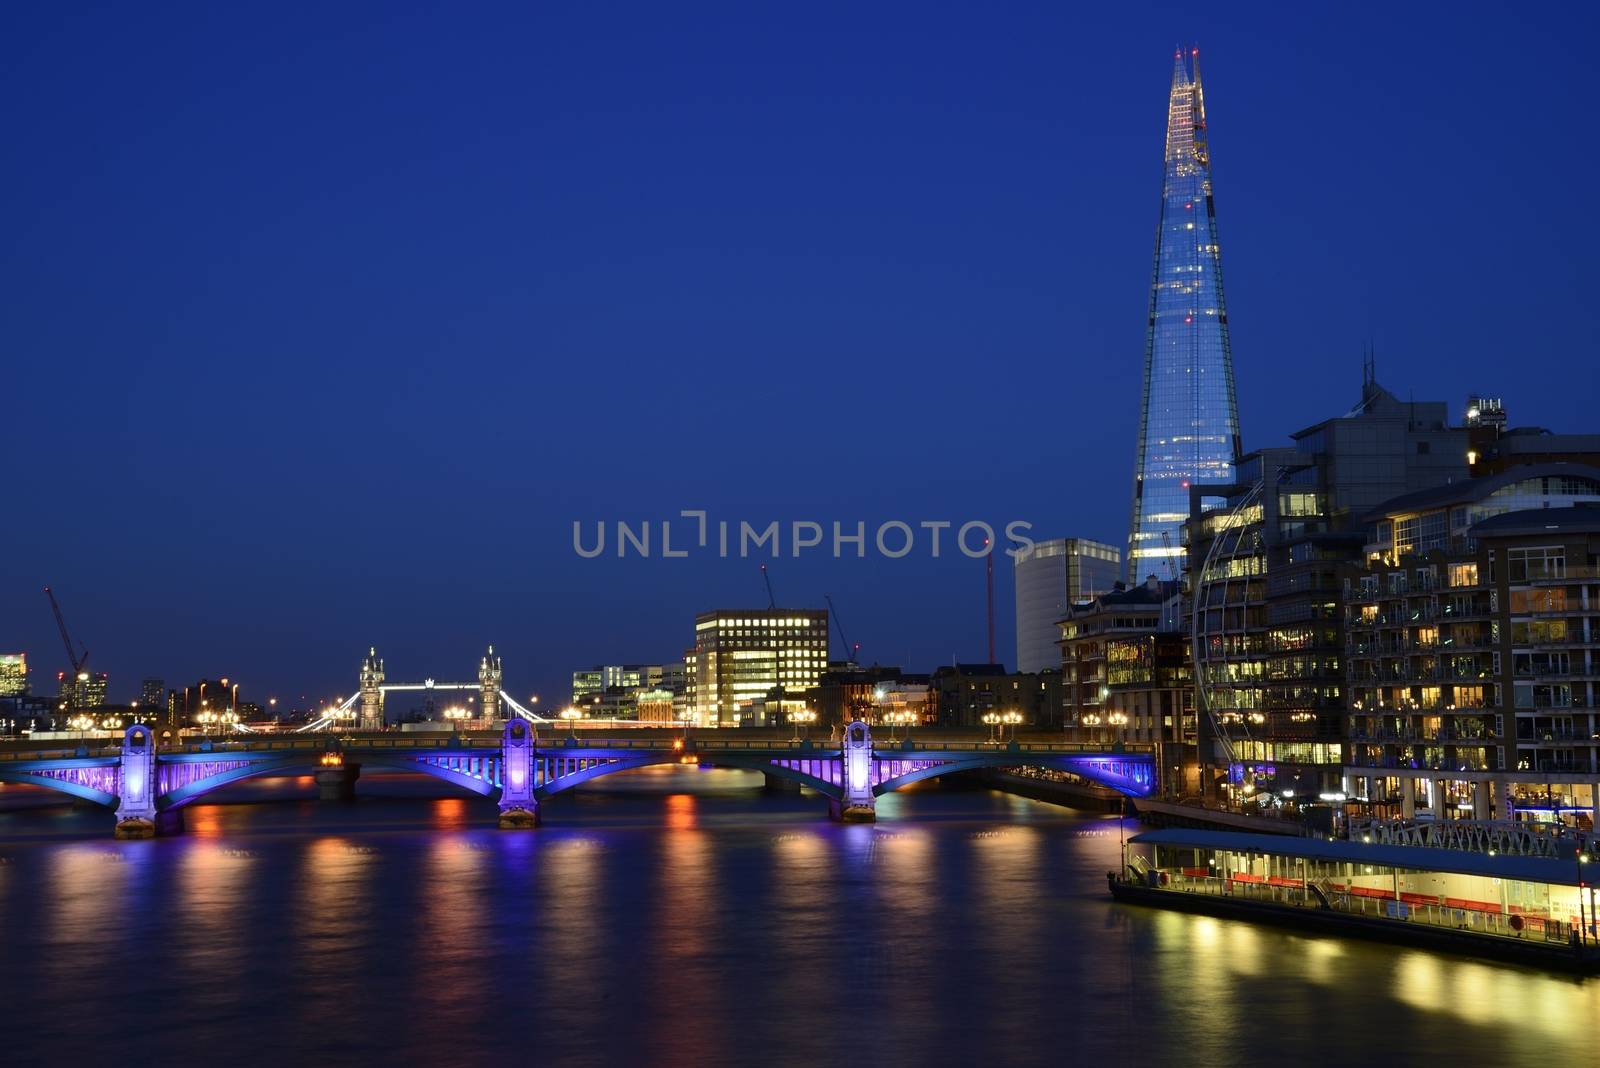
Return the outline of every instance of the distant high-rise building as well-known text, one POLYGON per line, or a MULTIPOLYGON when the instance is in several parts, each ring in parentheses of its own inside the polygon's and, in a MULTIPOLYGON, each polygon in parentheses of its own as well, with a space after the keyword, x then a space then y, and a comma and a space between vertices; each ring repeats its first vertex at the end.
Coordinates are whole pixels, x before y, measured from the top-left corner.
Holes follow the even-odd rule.
POLYGON ((1136 582, 1153 573, 1166 580, 1181 570, 1180 528, 1189 515, 1189 486, 1230 483, 1240 447, 1228 324, 1224 300, 1219 241, 1212 194, 1209 147, 1197 49, 1191 70, 1182 51, 1175 56, 1165 147, 1165 175, 1151 289, 1127 565, 1127 575, 1136 582), (1173 572, 1152 564, 1164 557, 1175 558, 1173 572))
POLYGON ((22 696, 28 694, 28 676, 25 653, 0 654, 0 696, 22 696))
POLYGON ((105 672, 81 672, 75 676, 65 672, 58 672, 58 707, 63 711, 98 708, 105 705, 107 699, 108 677, 105 672))
POLYGON ((150 677, 142 680, 139 704, 140 708, 149 708, 164 709, 166 702, 166 687, 163 679, 150 677))
MULTIPOLYGON (((659 703, 661 693, 666 693, 669 705, 674 696, 683 693, 687 686, 685 664, 679 663, 659 664, 600 665, 572 673, 572 705, 596 718, 633 718, 647 699, 659 703)), ((669 713, 661 720, 667 722, 675 721, 676 717, 669 713)), ((651 708, 651 715, 659 715, 659 708, 651 708)))
POLYGON ((694 669, 695 721, 702 726, 737 726, 759 705, 758 718, 771 722, 782 715, 784 704, 802 705, 806 691, 816 686, 827 665, 829 638, 829 615, 827 609, 735 609, 714 611, 697 615, 694 669))
POLYGON ((1038 542, 1014 558, 1016 629, 1016 670, 1031 673, 1060 668, 1058 621, 1064 617, 1070 605, 1111 590, 1120 573, 1121 552, 1115 547, 1086 539, 1071 538, 1038 542))

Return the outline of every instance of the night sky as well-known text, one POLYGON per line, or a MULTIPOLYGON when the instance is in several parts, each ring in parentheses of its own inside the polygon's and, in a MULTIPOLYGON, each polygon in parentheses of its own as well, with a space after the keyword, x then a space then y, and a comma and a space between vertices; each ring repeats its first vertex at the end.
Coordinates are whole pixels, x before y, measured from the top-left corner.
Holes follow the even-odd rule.
MULTIPOLYGON (((8 487, 0 569, 0 651, 28 651, 40 689, 64 662, 41 586, 51 583, 116 700, 134 697, 140 675, 242 679, 244 699, 349 692, 366 645, 377 644, 394 679, 466 677, 493 640, 513 694, 559 697, 573 668, 672 659, 690 642, 696 610, 767 603, 756 559, 578 559, 571 522, 664 520, 692 507, 732 521, 1029 520, 1035 535, 1125 540, 1166 99, 1174 44, 1200 43, 1244 445, 1266 446, 1355 402, 1363 343, 1375 342, 1380 380, 1398 395, 1461 403, 1470 390, 1503 395, 1514 423, 1595 430, 1593 250, 1595 10, 1438 9, 1205 5, 643 4, 420 6, 7 5, 0 19, 0 91, 6 99, 0 448, 8 487)), ((917 670, 985 656, 983 563, 923 544, 904 560, 835 560, 818 550, 770 564, 780 605, 818 607, 828 592, 864 657, 917 670)), ((1000 654, 1012 660, 1009 560, 996 561, 1000 654)))

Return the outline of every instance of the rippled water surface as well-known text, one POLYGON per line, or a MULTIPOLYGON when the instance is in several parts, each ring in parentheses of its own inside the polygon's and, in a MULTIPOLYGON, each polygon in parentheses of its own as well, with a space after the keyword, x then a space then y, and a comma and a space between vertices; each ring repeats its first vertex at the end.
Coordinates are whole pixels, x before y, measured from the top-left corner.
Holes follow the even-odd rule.
MULTIPOLYGON (((185 837, 115 843, 106 813, 62 806, 0 812, 0 1062, 26 1064, 49 1058, 110 1063, 380 1063, 904 1064, 1263 1063, 1352 1066, 1420 1058, 1416 1063, 1595 1063, 1600 985, 1426 952, 1111 904, 1103 874, 1118 863, 1118 821, 984 790, 934 786, 882 799, 876 826, 830 824, 816 796, 763 793, 758 775, 660 767, 617 776, 548 804, 538 832, 499 832, 490 803, 443 795, 422 779, 364 779, 355 805, 319 804, 305 779, 250 784, 220 803, 190 808, 185 837)), ((9 787, 3 805, 28 798, 9 787)))

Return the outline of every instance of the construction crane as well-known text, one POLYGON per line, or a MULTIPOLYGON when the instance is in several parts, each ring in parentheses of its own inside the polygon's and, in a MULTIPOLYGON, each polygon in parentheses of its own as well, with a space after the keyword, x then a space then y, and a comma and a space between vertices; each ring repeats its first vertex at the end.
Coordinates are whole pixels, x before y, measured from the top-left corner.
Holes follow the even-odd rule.
POLYGON ((769 597, 769 609, 776 610, 777 606, 766 564, 761 564, 760 569, 761 573, 764 580, 769 597))
POLYGON ((1161 535, 1164 553, 1164 559, 1168 574, 1169 581, 1177 582, 1178 578, 1176 567, 1171 550, 1171 540, 1169 532, 1163 528, 1161 535))
POLYGON ((853 646, 848 642, 830 595, 825 594, 825 601, 827 602, 830 614, 849 663, 859 663, 859 644, 853 646))
POLYGON ((79 678, 85 674, 89 652, 79 643, 78 648, 80 652, 74 653, 74 644, 71 638, 62 612, 51 588, 47 586, 44 591, 49 599, 57 626, 68 658, 69 666, 70 692, 76 696, 79 692, 79 678))

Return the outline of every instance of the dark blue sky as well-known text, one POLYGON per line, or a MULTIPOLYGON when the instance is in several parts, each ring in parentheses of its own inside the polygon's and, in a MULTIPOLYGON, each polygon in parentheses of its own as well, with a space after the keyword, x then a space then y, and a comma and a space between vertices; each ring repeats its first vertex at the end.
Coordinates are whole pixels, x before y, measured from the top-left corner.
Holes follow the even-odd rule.
MULTIPOLYGON (((0 649, 28 651, 40 676, 63 665, 41 586, 56 586, 75 629, 125 699, 141 676, 233 675, 254 695, 348 692, 365 645, 379 644, 393 678, 465 675, 493 639, 516 692, 556 695, 576 666, 674 657, 691 639, 696 609, 765 602, 756 560, 577 560, 571 521, 665 519, 697 506, 729 520, 1028 519, 1037 534, 1125 539, 1170 53, 1177 40, 1200 41, 1245 446, 1266 445, 1353 402, 1363 341, 1376 341, 1380 379, 1399 395, 1459 402, 1473 389, 1504 395, 1514 422, 1594 429, 1592 256, 1594 15, 1554 7, 1537 26, 1506 9, 1297 7, 1063 5, 725 4, 413 7, 9 5, 0 19, 0 89, 6 101, 2 447, 9 487, 0 594, 0 649)), ((983 566, 950 553, 838 563, 817 552, 771 565, 780 603, 813 605, 828 591, 864 656, 916 669, 984 656, 983 566)), ((1009 561, 996 590, 1002 658, 1012 658, 1009 561)))

